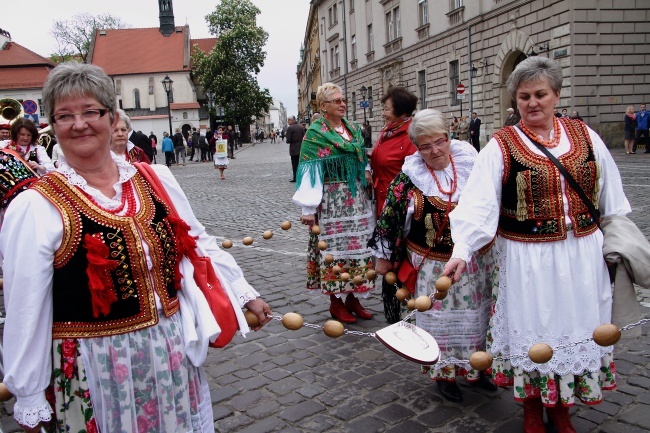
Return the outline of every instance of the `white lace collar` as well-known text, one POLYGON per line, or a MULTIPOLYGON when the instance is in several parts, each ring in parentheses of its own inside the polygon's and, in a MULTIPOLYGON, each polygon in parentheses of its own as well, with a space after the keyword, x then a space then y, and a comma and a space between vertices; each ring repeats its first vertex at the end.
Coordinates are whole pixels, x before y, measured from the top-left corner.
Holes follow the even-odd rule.
POLYGON ((93 198, 97 203, 110 209, 121 205, 122 191, 122 184, 128 181, 136 174, 137 170, 134 166, 126 161, 121 157, 111 151, 111 155, 113 162, 117 165, 119 174, 118 182, 112 186, 116 192, 115 196, 111 198, 107 197, 97 189, 89 185, 86 180, 73 169, 67 162, 64 155, 60 155, 58 161, 58 166, 57 171, 64 175, 70 183, 78 187, 93 198))
MULTIPOLYGON (((417 152, 405 158, 402 170, 411 180, 416 187, 426 196, 436 196, 447 199, 447 195, 441 193, 423 158, 417 152)), ((467 142, 456 140, 451 140, 451 152, 456 170, 458 186, 452 200, 457 201, 463 189, 472 170, 477 153, 475 149, 467 142)), ((446 181, 453 181, 453 171, 450 163, 445 169, 435 171, 436 175, 445 189, 446 181)))

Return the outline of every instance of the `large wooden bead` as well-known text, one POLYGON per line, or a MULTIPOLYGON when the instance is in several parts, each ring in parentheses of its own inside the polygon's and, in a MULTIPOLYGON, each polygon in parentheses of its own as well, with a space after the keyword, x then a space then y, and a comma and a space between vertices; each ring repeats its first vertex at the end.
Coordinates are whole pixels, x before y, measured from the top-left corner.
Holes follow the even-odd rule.
POLYGON ((621 336, 621 331, 616 325, 610 324, 599 325, 594 331, 593 334, 593 340, 599 345, 604 347, 614 345, 620 340, 621 336))
POLYGON ((252 245, 254 241, 252 237, 248 236, 243 239, 242 242, 245 245, 252 245))
POLYGON ((480 371, 484 371, 488 369, 492 365, 493 361, 492 355, 487 352, 483 351, 478 351, 473 353, 470 357, 469 362, 473 369, 480 371))
POLYGON ((303 317, 296 313, 291 312, 283 315, 282 319, 282 323, 287 329, 292 330, 296 330, 300 329, 303 325, 303 317))
POLYGON ((355 286, 359 286, 363 284, 364 283, 364 279, 362 276, 358 275, 357 275, 353 277, 352 282, 355 286))
POLYGON ((532 345, 528 352, 528 355, 531 360, 536 363, 541 364, 548 362, 552 358, 553 354, 553 350, 548 344, 544 343, 539 343, 532 345))
POLYGON ((4 402, 10 400, 13 396, 4 383, 0 383, 0 402, 4 402))
POLYGON ((332 254, 326 254, 324 257, 324 263, 328 265, 334 262, 334 258, 332 254))
POLYGON ((252 328, 259 326, 260 322, 258 316, 249 310, 246 310, 244 314, 247 324, 252 328))
POLYGON ((226 249, 228 249, 232 247, 233 246, 233 242, 231 240, 227 239, 222 242, 222 247, 226 249))
POLYGON ((366 272, 366 279, 368 279, 370 281, 375 280, 377 276, 376 271, 372 269, 366 272))
POLYGON ((321 229, 319 225, 313 225, 311 228, 311 233, 315 235, 319 235, 321 233, 321 229))
POLYGON ((328 320, 323 327, 323 332, 328 336, 332 338, 337 338, 344 334, 345 329, 341 322, 334 320, 328 320))
POLYGON ((288 230, 290 229, 292 225, 290 221, 284 221, 281 225, 281 229, 284 230, 288 230))
POLYGON ((434 293, 434 299, 438 300, 442 300, 446 298, 447 294, 447 292, 438 292, 434 293))
POLYGON ((262 235, 262 237, 266 240, 271 239, 273 235, 273 232, 270 230, 266 230, 262 235))
POLYGON ((322 240, 318 242, 318 249, 322 251, 326 250, 328 246, 327 242, 322 240))
POLYGON ((437 291, 443 292, 447 292, 451 286, 452 285, 452 281, 449 277, 445 276, 440 276, 442 277, 438 278, 435 284, 437 291))
POLYGON ((397 281, 397 277, 395 273, 391 271, 389 271, 384 275, 384 279, 388 285, 389 284, 392 285, 396 283, 397 281))
POLYGON ((403 302, 403 301, 407 300, 410 296, 410 292, 406 289, 405 288, 401 288, 397 290, 395 295, 398 300, 403 302))
POLYGON ((410 311, 414 310, 416 307, 415 299, 412 299, 412 298, 408 300, 407 305, 407 309, 410 311))
POLYGON ((348 272, 344 272, 340 274, 340 277, 343 282, 346 282, 350 280, 351 278, 351 274, 347 273, 348 272))
POLYGON ((430 297, 425 295, 422 295, 415 299, 415 307, 419 312, 423 312, 427 311, 431 308, 432 304, 430 297))

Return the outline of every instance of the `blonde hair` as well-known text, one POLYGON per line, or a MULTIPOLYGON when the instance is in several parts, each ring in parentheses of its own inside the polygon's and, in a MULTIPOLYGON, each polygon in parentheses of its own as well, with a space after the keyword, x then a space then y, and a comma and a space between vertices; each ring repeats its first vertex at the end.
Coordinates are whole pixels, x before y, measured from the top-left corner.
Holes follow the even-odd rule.
POLYGON ((328 100, 331 95, 337 92, 343 94, 342 89, 337 85, 333 83, 329 82, 318 87, 316 98, 319 106, 323 103, 328 100))
POLYGON ((634 113, 634 107, 632 106, 628 106, 626 109, 626 113, 634 113))

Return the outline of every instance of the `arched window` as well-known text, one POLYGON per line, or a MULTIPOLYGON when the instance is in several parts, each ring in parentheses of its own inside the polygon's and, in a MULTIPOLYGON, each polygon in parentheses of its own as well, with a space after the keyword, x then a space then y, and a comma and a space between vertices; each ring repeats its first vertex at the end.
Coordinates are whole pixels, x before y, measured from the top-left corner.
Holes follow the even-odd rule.
POLYGON ((140 109, 141 107, 140 97, 140 93, 139 89, 135 89, 134 92, 134 108, 136 109, 140 109))

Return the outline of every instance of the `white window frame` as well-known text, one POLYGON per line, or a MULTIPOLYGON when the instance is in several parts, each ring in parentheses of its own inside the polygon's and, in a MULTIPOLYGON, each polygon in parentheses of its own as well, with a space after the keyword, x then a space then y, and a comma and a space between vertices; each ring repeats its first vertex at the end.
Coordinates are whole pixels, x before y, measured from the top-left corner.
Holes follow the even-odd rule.
POLYGON ((357 50, 356 39, 356 35, 352 35, 351 38, 351 53, 352 61, 358 60, 357 59, 357 50))
POLYGON ((339 46, 337 43, 334 48, 335 58, 334 69, 336 69, 340 67, 339 57, 340 58, 339 46))
POLYGON ((373 28, 373 24, 371 23, 367 25, 368 47, 368 52, 370 52, 374 51, 374 45, 373 28))
POLYGON ((386 22, 387 42, 391 42, 401 37, 401 22, 399 5, 386 13, 386 22))
POLYGON ((422 26, 429 23, 428 10, 428 0, 418 0, 418 3, 420 26, 422 26))

